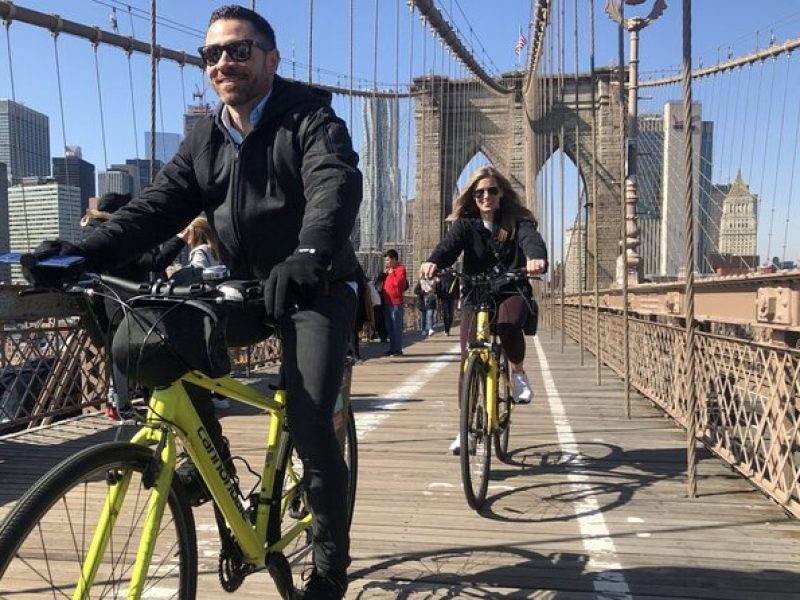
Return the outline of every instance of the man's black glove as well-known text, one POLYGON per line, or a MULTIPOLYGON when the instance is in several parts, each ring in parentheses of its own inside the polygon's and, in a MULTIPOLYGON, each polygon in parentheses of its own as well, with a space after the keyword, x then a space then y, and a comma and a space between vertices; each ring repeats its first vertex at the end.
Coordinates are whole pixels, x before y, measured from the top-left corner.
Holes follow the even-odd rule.
POLYGON ((329 260, 317 254, 307 253, 298 253, 290 256, 283 262, 274 267, 264 285, 264 298, 266 311, 269 316, 279 319, 288 312, 289 308, 295 305, 302 307, 310 303, 316 293, 324 291, 327 285, 327 276, 329 260))
POLYGON ((33 286, 39 288, 62 288, 64 284, 76 280, 83 272, 85 268, 83 263, 72 265, 68 267, 49 267, 37 266, 37 262, 46 258, 54 256, 84 256, 83 249, 65 240, 56 239, 44 241, 31 253, 22 255, 20 262, 24 278, 33 286))

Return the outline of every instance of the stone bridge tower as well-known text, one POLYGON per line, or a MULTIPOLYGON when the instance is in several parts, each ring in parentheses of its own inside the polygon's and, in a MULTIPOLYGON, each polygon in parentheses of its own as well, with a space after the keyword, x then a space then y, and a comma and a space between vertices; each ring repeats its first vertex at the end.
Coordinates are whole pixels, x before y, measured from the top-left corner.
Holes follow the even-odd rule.
MULTIPOLYGON (((440 240, 446 228, 444 219, 451 210, 458 177, 465 166, 478 152, 483 152, 493 164, 507 176, 533 212, 537 214, 536 177, 546 162, 563 145, 560 136, 563 125, 565 154, 576 164, 591 199, 592 185, 591 79, 587 73, 578 76, 578 100, 576 105, 574 76, 565 75, 559 84, 556 76, 540 78, 524 90, 521 72, 503 76, 502 84, 514 91, 507 94, 499 94, 473 81, 453 80, 435 75, 414 80, 416 135, 416 194, 413 224, 413 272, 440 240), (576 120, 578 124, 578 144, 575 135, 576 120)), ((592 237, 593 219, 598 218, 599 286, 608 287, 614 280, 616 258, 620 252, 622 217, 619 182, 621 156, 619 95, 615 71, 603 70, 596 74, 597 119, 597 211, 589 209, 587 281, 591 282, 593 276, 592 237)), ((577 207, 577 199, 565 198, 568 208, 577 207)))

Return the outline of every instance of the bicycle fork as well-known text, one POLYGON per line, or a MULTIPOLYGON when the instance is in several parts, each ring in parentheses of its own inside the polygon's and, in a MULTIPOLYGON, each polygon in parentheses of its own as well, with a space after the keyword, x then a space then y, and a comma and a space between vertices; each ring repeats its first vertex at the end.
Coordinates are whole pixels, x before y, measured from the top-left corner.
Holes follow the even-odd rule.
MULTIPOLYGON (((145 578, 151 561, 164 510, 168 499, 176 460, 176 446, 174 437, 162 429, 146 428, 139 432, 135 438, 147 438, 157 443, 153 459, 143 478, 151 477, 151 481, 144 484, 152 486, 135 561, 131 574, 128 599, 138 600, 142 596, 145 578)), ((121 473, 111 472, 106 473, 109 490, 82 568, 81 577, 73 595, 73 600, 85 600, 93 584, 103 557, 107 549, 117 518, 121 511, 134 470, 129 469, 121 473)))

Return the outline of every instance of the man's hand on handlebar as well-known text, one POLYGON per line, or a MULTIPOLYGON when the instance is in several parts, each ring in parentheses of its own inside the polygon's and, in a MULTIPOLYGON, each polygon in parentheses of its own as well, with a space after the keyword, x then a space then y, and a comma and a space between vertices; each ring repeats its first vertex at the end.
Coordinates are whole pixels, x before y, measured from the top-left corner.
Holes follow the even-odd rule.
POLYGON ((76 281, 85 270, 84 263, 79 263, 64 267, 43 266, 38 264, 41 260, 55 256, 83 256, 81 248, 65 240, 57 239, 43 241, 33 252, 22 256, 20 262, 23 276, 34 288, 54 288, 59 289, 63 288, 64 284, 76 281))

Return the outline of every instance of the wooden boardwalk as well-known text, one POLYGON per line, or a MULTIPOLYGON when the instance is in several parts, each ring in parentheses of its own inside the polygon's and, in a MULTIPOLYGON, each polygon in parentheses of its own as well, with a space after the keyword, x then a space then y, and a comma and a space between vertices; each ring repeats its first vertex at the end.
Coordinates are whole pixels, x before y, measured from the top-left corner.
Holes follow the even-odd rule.
MULTIPOLYGON (((378 345, 366 346, 364 355, 373 357, 356 367, 353 388, 359 431, 359 491, 352 532, 352 576, 348 599, 551 598, 561 600, 703 598, 726 600, 800 599, 800 522, 791 519, 716 458, 700 451, 697 499, 686 499, 684 434, 648 402, 633 394, 631 420, 624 418, 622 384, 606 370, 602 387, 596 387, 592 355, 580 366, 578 348, 568 341, 563 355, 558 341, 545 330, 536 345, 530 338, 526 366, 537 393, 534 403, 515 410, 511 442, 514 465, 495 462, 486 508, 480 515, 469 509, 461 491, 458 459, 446 451, 457 429, 456 397, 457 338, 438 335, 424 341, 412 335, 403 357, 384 358, 378 345)), ((80 447, 118 434, 103 418, 95 417, 0 440, 0 514, 4 514, 38 471, 80 447)), ((233 442, 234 453, 250 458, 263 440, 266 418, 231 408, 223 418, 224 431, 233 442)), ((216 544, 202 532, 213 530, 213 516, 207 506, 197 512, 202 573, 200 599, 231 597, 219 588, 216 572, 216 544)), ((255 574, 235 593, 237 598, 273 598, 277 596, 267 574, 255 574)))

